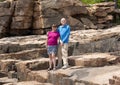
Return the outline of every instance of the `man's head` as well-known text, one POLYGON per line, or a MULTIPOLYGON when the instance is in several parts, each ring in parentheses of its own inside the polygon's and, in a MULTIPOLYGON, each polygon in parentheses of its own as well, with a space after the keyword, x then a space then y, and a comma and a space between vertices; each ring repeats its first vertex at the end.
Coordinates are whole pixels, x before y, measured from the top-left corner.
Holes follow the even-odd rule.
POLYGON ((64 25, 66 24, 66 19, 64 18, 61 19, 61 24, 64 25))

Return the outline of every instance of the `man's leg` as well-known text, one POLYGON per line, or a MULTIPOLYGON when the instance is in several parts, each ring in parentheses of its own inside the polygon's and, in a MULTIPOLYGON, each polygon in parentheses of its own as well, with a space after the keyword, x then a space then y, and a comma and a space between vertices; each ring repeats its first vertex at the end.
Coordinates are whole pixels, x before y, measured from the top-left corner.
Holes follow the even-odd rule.
POLYGON ((64 44, 62 47, 62 53, 63 65, 65 66, 62 67, 63 69, 68 67, 68 44, 64 44))
POLYGON ((59 43, 58 48, 58 53, 57 51, 58 61, 57 68, 63 67, 62 66, 62 56, 61 49, 61 45, 59 43))

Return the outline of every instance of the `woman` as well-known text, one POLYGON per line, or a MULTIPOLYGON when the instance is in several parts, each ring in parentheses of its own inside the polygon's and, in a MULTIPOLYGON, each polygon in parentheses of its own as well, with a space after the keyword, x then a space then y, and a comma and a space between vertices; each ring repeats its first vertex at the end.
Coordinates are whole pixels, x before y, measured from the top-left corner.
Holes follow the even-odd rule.
POLYGON ((52 30, 47 33, 47 53, 48 53, 50 60, 49 60, 49 68, 48 68, 48 72, 49 70, 52 70, 52 67, 53 67, 53 70, 55 70, 56 69, 56 58, 55 57, 57 52, 57 45, 58 45, 58 40, 60 35, 59 35, 59 32, 57 32, 57 26, 55 24, 52 25, 52 30), (52 66, 53 65, 53 66, 52 66))

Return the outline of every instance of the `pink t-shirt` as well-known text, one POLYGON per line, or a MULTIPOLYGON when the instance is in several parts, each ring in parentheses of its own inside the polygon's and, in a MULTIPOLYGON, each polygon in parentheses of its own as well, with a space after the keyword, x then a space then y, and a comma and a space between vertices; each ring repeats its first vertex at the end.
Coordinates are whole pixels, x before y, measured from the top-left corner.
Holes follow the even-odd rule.
POLYGON ((56 32, 49 31, 47 35, 48 36, 48 40, 47 45, 57 45, 58 44, 57 41, 60 35, 59 32, 56 31, 56 32))

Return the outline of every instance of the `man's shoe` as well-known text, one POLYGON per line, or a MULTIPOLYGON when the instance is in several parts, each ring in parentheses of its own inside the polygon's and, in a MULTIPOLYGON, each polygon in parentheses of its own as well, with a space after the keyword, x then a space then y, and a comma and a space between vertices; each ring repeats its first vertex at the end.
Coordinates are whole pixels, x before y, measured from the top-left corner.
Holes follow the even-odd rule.
POLYGON ((54 72, 56 69, 56 67, 54 67, 53 70, 54 72))
POLYGON ((62 67, 63 66, 58 66, 60 65, 56 66, 56 69, 58 69, 62 67))
POLYGON ((64 69, 65 69, 69 67, 68 65, 65 65, 61 68, 64 69))

